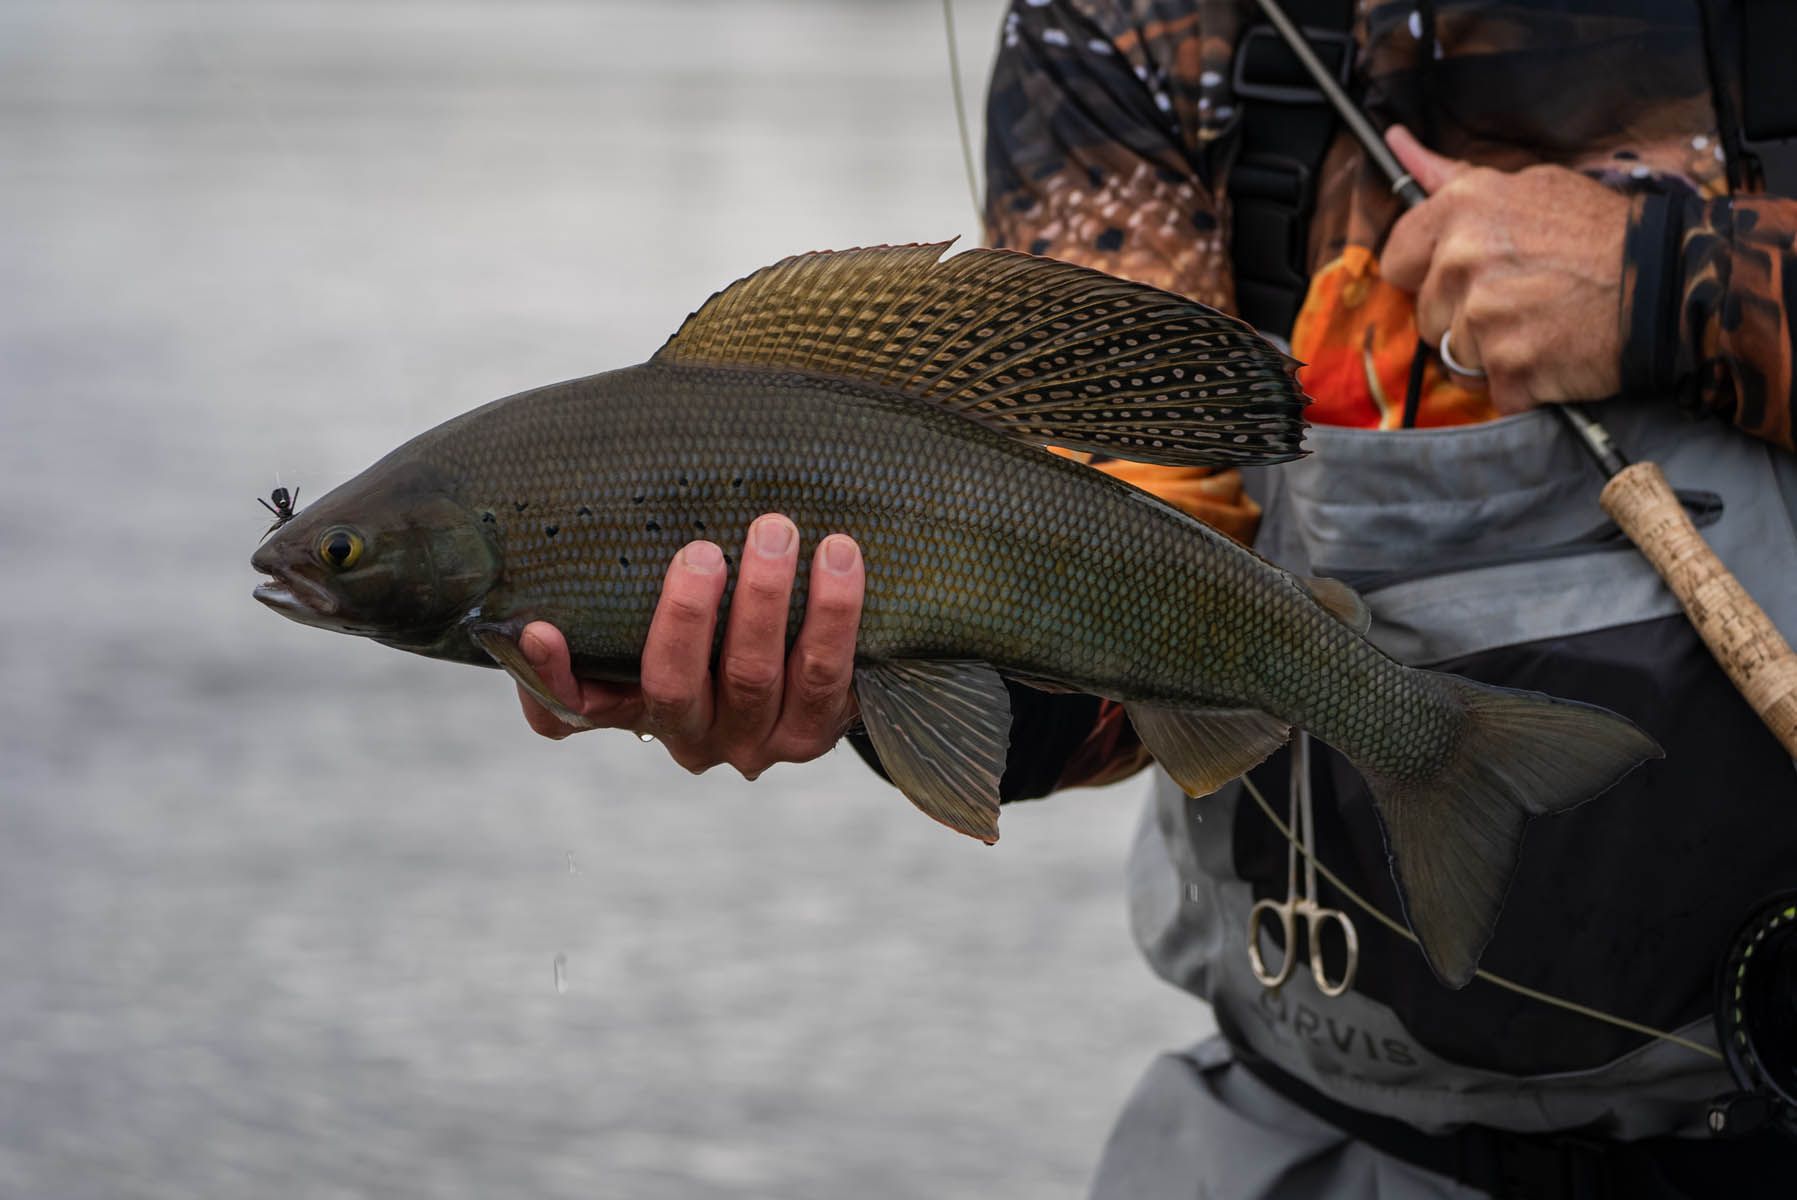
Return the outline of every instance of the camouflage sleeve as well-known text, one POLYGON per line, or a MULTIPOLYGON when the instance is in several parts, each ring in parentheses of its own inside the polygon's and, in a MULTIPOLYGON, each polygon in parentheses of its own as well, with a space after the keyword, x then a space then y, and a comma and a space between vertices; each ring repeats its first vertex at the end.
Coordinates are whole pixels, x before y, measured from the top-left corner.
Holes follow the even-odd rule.
MULTIPOLYGON (((1014 0, 1005 21, 988 97, 986 226, 990 244, 1077 262, 1230 310, 1234 295, 1224 224, 1215 189, 1217 136, 1233 119, 1225 86, 1240 11, 1236 0, 1014 0)), ((1037 797, 1057 788, 1108 783, 1139 770, 1150 761, 1117 702, 1041 695, 1015 708, 1011 766, 1002 785, 1005 800, 1037 797)), ((1260 515, 1235 472, 1106 461, 1094 463, 1243 541, 1251 541, 1260 515)))
POLYGON ((1222 83, 1227 74, 1236 19, 1235 4, 1123 0, 1014 0, 1007 15, 988 93, 986 225, 990 243, 1076 262, 1177 292, 1215 307, 1230 308, 1234 293, 1217 198, 1213 191, 1215 135, 1231 117, 1222 83), (1226 36, 1200 34, 1222 24, 1226 36))
POLYGON ((1794 450, 1792 311, 1797 308, 1797 200, 1752 194, 1708 199, 1684 192, 1637 196, 1633 203, 1625 250, 1622 381, 1629 394, 1673 395, 1689 406, 1715 412, 1752 435, 1794 450))

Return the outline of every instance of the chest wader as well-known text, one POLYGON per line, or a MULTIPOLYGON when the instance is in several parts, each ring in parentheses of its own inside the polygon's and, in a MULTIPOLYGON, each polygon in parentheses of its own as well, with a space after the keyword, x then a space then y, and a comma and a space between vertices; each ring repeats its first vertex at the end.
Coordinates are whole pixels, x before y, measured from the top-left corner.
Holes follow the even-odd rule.
MULTIPOLYGON (((1717 962, 1740 919, 1768 894, 1797 885, 1797 768, 1722 674, 1657 576, 1597 508, 1600 477, 1557 420, 1538 412, 1471 427, 1406 431, 1312 428, 1312 457, 1255 475, 1249 484, 1267 509, 1256 548, 1292 571, 1336 577, 1358 587, 1375 616, 1370 638, 1400 661, 1605 705, 1635 720, 1668 751, 1586 807, 1530 825, 1517 877, 1483 966, 1530 986, 1709 1044, 1717 962)), ((1710 1058, 1477 982, 1458 993, 1436 983, 1415 947, 1358 913, 1361 968, 1353 991, 1326 999, 1302 965, 1278 992, 1254 981, 1244 938, 1253 901, 1284 894, 1288 846, 1238 784, 1193 801, 1163 777, 1130 857, 1131 913, 1135 936, 1160 975, 1208 1001, 1239 1057, 1334 1104, 1438 1133, 1466 1124, 1533 1133, 1576 1129, 1610 1140, 1702 1132, 1707 1100, 1732 1088, 1724 1067, 1710 1058)), ((1612 401, 1595 412, 1633 454, 1659 461, 1711 544, 1789 638, 1797 633, 1797 460, 1713 421, 1695 421, 1666 405, 1612 401)), ((1318 745, 1311 765, 1318 857, 1389 914, 1399 910, 1364 784, 1340 756, 1318 745)), ((1265 796, 1284 796, 1288 766, 1283 751, 1252 774, 1265 796)), ((1325 882, 1325 903, 1357 912, 1325 882)), ((1269 925, 1265 956, 1285 953, 1269 925)))

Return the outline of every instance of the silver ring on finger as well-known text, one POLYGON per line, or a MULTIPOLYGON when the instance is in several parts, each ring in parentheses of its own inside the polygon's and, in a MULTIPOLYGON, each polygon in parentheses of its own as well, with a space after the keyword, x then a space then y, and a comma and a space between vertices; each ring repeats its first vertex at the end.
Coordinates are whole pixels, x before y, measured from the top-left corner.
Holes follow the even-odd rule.
POLYGON ((1438 349, 1439 356, 1443 364, 1451 373, 1474 379, 1485 379, 1487 372, 1483 369, 1464 365, 1455 359, 1450 349, 1451 329, 1443 333, 1438 349))

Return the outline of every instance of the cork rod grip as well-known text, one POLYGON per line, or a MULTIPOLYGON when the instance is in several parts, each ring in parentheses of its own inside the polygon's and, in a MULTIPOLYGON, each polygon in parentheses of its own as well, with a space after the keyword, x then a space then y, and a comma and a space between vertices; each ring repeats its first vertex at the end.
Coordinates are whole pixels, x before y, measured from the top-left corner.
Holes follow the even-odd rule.
POLYGON ((1705 542, 1657 466, 1649 461, 1626 466, 1607 483, 1599 502, 1646 557, 1680 601, 1694 627, 1739 690, 1788 752, 1797 757, 1797 655, 1767 616, 1705 542))

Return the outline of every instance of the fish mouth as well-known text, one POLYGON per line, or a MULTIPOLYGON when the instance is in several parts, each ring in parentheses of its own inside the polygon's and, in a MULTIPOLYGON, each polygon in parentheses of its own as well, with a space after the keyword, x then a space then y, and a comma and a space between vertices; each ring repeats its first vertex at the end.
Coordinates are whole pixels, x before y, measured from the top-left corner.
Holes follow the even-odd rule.
POLYGON ((268 579, 255 587, 252 593, 255 599, 284 616, 303 624, 320 625, 335 625, 339 605, 331 594, 314 583, 299 577, 272 575, 268 579))

